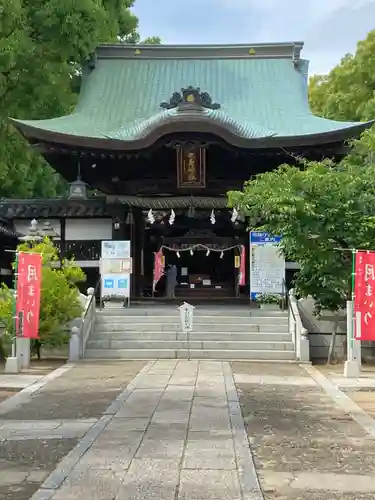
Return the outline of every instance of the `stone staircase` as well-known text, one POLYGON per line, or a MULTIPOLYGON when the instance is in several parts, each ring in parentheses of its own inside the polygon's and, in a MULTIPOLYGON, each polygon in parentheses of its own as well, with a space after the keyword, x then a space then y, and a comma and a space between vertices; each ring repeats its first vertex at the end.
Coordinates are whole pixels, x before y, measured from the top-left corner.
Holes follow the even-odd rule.
MULTIPOLYGON (((288 322, 287 313, 279 310, 272 311, 252 309, 248 306, 197 306, 194 315, 194 330, 190 335, 190 355, 192 359, 260 360, 285 361, 295 360, 295 352, 291 335, 288 331, 288 322)), ((179 313, 176 306, 137 306, 129 308, 108 308, 97 312, 95 329, 88 340, 85 354, 85 358, 118 359, 169 359, 174 358, 187 359, 189 352, 187 338, 180 330, 179 313)))

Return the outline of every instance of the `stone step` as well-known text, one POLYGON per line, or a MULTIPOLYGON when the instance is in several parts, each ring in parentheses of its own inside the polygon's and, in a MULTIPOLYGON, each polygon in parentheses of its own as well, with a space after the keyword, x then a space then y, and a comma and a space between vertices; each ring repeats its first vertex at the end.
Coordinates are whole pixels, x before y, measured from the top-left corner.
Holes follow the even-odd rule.
MULTIPOLYGON (((212 340, 225 342, 242 341, 254 341, 285 342, 289 342, 292 336, 288 333, 278 333, 270 332, 266 333, 222 332, 206 332, 202 333, 198 332, 193 332, 189 334, 191 340, 202 341, 212 340)), ((186 340, 186 334, 179 332, 152 332, 148 331, 142 332, 117 332, 119 333, 97 331, 93 333, 89 339, 94 341, 99 340, 114 340, 118 341, 135 340, 141 340, 145 341, 150 340, 168 341, 173 340, 186 340)))
MULTIPOLYGON (((281 361, 290 361, 295 360, 295 352, 287 350, 222 350, 194 349, 189 351, 191 359, 238 360, 258 360, 281 361)), ((187 359, 189 355, 188 349, 175 350, 173 349, 151 349, 147 350, 143 349, 87 349, 84 356, 89 359, 140 359, 144 360, 167 359, 187 359)))
MULTIPOLYGON (((264 324, 260 325, 256 324, 241 324, 223 325, 218 324, 202 325, 194 324, 194 332, 202 333, 206 332, 208 333, 221 332, 236 333, 234 332, 244 333, 259 332, 284 333, 288 332, 288 324, 264 324)), ((135 334, 138 332, 170 332, 179 333, 181 332, 181 328, 180 324, 153 324, 152 323, 143 325, 135 324, 106 324, 96 325, 95 330, 97 332, 105 333, 132 332, 135 334)))
MULTIPOLYGON (((199 325, 213 325, 219 323, 223 325, 240 324, 273 324, 277 325, 281 323, 286 325, 288 322, 288 318, 283 316, 278 317, 266 316, 237 317, 235 316, 224 316, 220 317, 214 316, 199 316, 194 318, 194 324, 199 325)), ((111 316, 107 317, 99 316, 96 317, 96 323, 100 325, 111 325, 115 324, 134 325, 145 325, 156 324, 165 325, 163 324, 172 325, 180 324, 179 316, 175 315, 173 316, 138 317, 131 317, 111 316)))
MULTIPOLYGON (((89 339, 87 345, 87 349, 113 349, 120 350, 124 349, 131 350, 157 350, 161 349, 176 350, 188 349, 188 344, 187 340, 173 340, 169 341, 151 340, 116 340, 109 338, 105 340, 99 340, 89 339)), ((191 340, 190 344, 190 348, 196 350, 261 350, 277 350, 281 351, 286 350, 294 350, 294 346, 292 342, 279 342, 259 341, 227 341, 209 340, 201 341, 191 340)))
MULTIPOLYGON (((250 317, 254 316, 259 317, 269 316, 276 317, 284 316, 287 317, 287 312, 280 309, 267 309, 263 310, 258 308, 252 309, 244 307, 232 307, 204 308, 200 308, 197 306, 194 312, 194 316, 212 316, 216 318, 219 316, 238 317, 250 317)), ((170 317, 176 317, 179 313, 177 307, 158 307, 157 306, 150 308, 125 308, 121 307, 117 308, 105 308, 102 310, 97 309, 97 317, 109 317, 113 316, 124 317, 135 317, 150 316, 155 317, 159 316, 170 317)))

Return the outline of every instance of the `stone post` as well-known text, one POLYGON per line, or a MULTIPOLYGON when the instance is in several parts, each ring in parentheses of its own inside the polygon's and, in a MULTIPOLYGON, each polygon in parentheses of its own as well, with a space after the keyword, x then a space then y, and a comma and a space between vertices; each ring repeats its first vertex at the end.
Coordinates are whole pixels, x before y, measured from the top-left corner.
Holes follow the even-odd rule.
POLYGON ((71 335, 69 343, 69 362, 74 362, 79 361, 80 357, 80 330, 77 326, 73 326, 71 330, 71 335))
POLYGON ((344 366, 344 376, 348 378, 356 378, 360 376, 361 368, 361 341, 354 338, 354 323, 353 319, 354 311, 354 301, 347 301, 346 313, 347 317, 347 359, 344 366))
POLYGON ((310 346, 307 329, 303 328, 301 328, 300 337, 300 361, 303 362, 309 362, 310 360, 310 346))
POLYGON ((21 369, 26 369, 30 367, 31 353, 30 339, 26 338, 18 337, 16 340, 16 347, 17 357, 19 358, 21 369))

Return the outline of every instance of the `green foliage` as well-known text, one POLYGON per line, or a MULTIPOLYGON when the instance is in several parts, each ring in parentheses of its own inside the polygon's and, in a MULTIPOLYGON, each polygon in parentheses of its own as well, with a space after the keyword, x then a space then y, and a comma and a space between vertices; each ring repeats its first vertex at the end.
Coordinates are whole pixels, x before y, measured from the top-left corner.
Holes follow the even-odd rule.
POLYGON ((13 307, 14 303, 12 291, 3 284, 0 289, 0 322, 3 335, 0 338, 0 360, 4 359, 10 354, 12 338, 11 332, 13 331, 13 307))
MULTIPOLYGON (((52 347, 62 345, 67 339, 66 327, 70 321, 80 316, 83 311, 79 295, 79 291, 76 284, 85 280, 85 276, 82 270, 71 260, 65 260, 62 267, 54 267, 59 261, 58 253, 52 242, 46 238, 43 242, 37 243, 30 249, 27 243, 19 245, 18 250, 42 254, 43 267, 42 272, 40 317, 39 330, 41 344, 47 345, 52 347)), ((4 286, 0 294, 0 319, 6 326, 8 333, 12 331, 13 302, 11 291, 4 286)))
POLYGON ((161 44, 161 40, 160 37, 154 36, 153 37, 149 37, 144 40, 140 42, 141 44, 152 45, 157 45, 161 44))
MULTIPOLYGON (((57 117, 68 113, 72 110, 77 97, 76 80, 75 76, 84 62, 100 42, 116 42, 119 38, 127 42, 139 42, 137 30, 138 20, 129 9, 134 5, 132 0, 0 0, 0 197, 51 197, 65 193, 65 183, 47 164, 40 155, 32 150, 21 136, 8 122, 8 117, 24 119, 41 119, 57 117)), ((157 37, 153 37, 145 43, 161 43, 157 37)))
POLYGON ((374 119, 375 115, 375 30, 370 32, 365 40, 358 43, 355 55, 347 54, 342 60, 329 74, 324 76, 318 75, 310 79, 309 91, 310 103, 314 113, 331 119, 351 121, 364 121, 374 119))
POLYGON ((375 144, 375 134, 368 130, 360 140, 355 143, 350 154, 336 166, 329 160, 318 162, 301 161, 297 166, 283 165, 277 170, 260 175, 245 184, 242 192, 235 191, 228 193, 230 206, 238 207, 248 216, 251 229, 260 228, 273 234, 282 235, 281 249, 288 259, 298 262, 302 267, 295 282, 298 293, 304 297, 312 295, 316 302, 318 312, 322 308, 334 311, 342 307, 350 294, 352 249, 375 249, 375 163, 372 157, 375 144))

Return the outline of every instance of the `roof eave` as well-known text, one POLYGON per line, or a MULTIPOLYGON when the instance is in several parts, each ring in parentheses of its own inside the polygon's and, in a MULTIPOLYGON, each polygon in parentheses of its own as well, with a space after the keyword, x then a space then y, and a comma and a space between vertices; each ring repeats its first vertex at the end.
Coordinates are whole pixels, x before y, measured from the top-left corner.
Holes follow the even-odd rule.
POLYGON ((315 146, 343 142, 353 138, 359 137, 361 133, 374 124, 375 120, 363 123, 356 123, 352 126, 328 132, 307 135, 293 136, 278 136, 250 139, 239 136, 230 129, 220 124, 206 120, 168 121, 153 129, 146 135, 141 138, 129 140, 106 138, 96 138, 66 134, 38 128, 14 119, 9 119, 29 142, 40 141, 53 144, 57 146, 121 152, 141 150, 149 147, 166 135, 188 132, 193 133, 209 133, 217 136, 232 146, 245 149, 269 149, 285 147, 294 147, 315 146))
POLYGON ((102 44, 98 46, 95 52, 95 58, 100 59, 132 59, 136 58, 157 59, 205 59, 252 58, 287 58, 297 61, 305 44, 299 40, 294 42, 278 43, 267 43, 216 45, 149 45, 145 44, 141 45, 129 44, 102 44))

